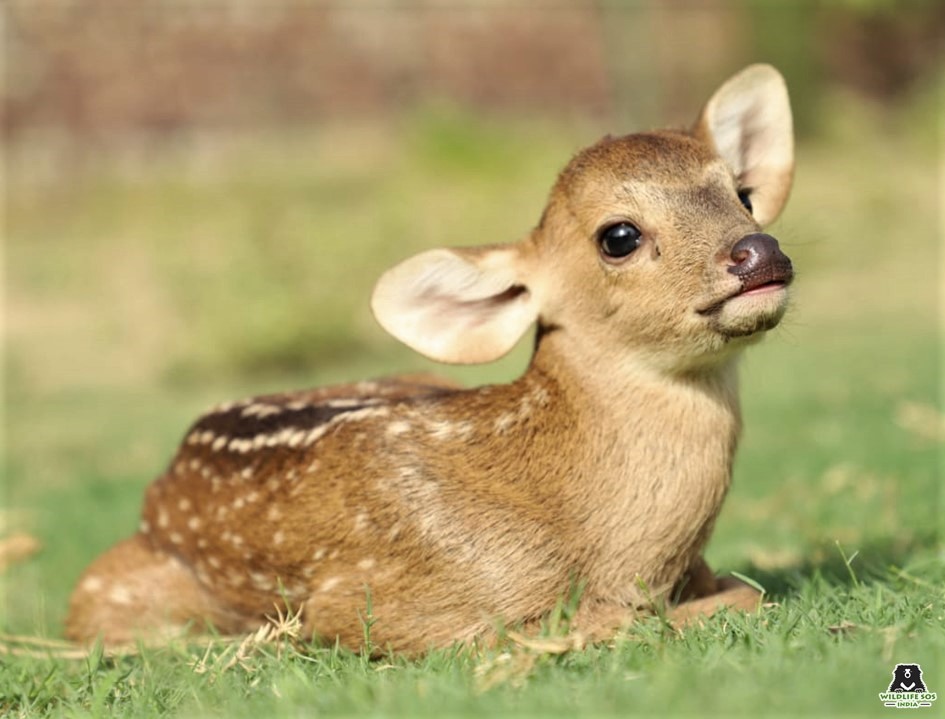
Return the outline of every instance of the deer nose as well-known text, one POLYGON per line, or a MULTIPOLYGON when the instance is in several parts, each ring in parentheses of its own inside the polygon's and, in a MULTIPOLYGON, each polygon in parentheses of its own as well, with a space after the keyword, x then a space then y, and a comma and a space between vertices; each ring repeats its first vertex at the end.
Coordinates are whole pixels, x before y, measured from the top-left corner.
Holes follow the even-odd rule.
POLYGON ((793 278, 793 269, 791 261, 781 250, 776 239, 768 234, 754 233, 745 236, 735 243, 731 251, 731 264, 727 270, 742 280, 743 292, 768 284, 788 284, 793 278))

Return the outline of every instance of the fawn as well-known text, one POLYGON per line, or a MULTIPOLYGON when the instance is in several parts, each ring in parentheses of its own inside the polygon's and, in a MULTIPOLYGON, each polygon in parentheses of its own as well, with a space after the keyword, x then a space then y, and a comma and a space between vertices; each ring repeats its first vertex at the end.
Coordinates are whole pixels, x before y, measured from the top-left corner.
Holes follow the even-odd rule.
POLYGON ((778 216, 788 197, 793 171, 792 119, 784 79, 769 65, 752 65, 718 88, 690 131, 663 130, 603 139, 577 154, 559 175, 537 227, 518 244, 425 251, 383 274, 372 297, 372 310, 385 330, 426 356, 449 363, 482 363, 501 357, 537 322, 534 354, 525 374, 509 384, 463 389, 430 376, 403 377, 249 399, 217 406, 193 424, 168 469, 147 490, 139 531, 98 558, 83 574, 71 599, 66 633, 74 639, 113 642, 212 627, 225 633, 252 631, 277 607, 299 608, 306 633, 357 648, 364 637, 362 620, 371 594, 374 646, 407 653, 494 637, 498 622, 529 625, 542 620, 576 581, 583 590, 571 625, 593 638, 606 637, 657 601, 677 602, 669 615, 678 622, 723 607, 756 608, 759 594, 741 582, 713 577, 701 556, 728 488, 740 424, 736 364, 741 351, 778 324, 786 309, 793 268, 773 237, 759 231, 778 216))

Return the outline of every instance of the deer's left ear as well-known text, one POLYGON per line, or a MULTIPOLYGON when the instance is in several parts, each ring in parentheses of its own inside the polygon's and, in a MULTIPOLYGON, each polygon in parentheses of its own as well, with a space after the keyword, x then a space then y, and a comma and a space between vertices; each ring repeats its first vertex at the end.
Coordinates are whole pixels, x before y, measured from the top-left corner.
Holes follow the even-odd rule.
POLYGON ((755 219, 763 226, 770 224, 780 213, 786 202, 791 187, 794 165, 792 116, 785 82, 779 72, 769 65, 757 64, 748 67, 724 83, 709 100, 693 130, 694 135, 713 146, 719 155, 732 168, 741 189, 749 192, 755 219))

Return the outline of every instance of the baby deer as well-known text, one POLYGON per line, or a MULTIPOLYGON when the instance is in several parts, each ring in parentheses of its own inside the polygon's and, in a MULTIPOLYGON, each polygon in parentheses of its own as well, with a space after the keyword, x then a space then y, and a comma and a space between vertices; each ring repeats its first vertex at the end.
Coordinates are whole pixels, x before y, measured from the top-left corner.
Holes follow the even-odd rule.
POLYGON ((374 646, 404 652, 491 638, 498 622, 530 624, 540 621, 575 584, 583 587, 573 626, 591 637, 605 637, 658 600, 679 603, 669 614, 677 620, 723 607, 755 608, 759 595, 742 583, 714 578, 700 557, 729 486, 740 421, 735 365, 741 351, 778 324, 786 308, 793 267, 772 236, 760 232, 785 205, 793 172, 792 118, 783 78, 770 66, 754 64, 732 78, 712 96, 691 131, 668 130, 605 138, 577 154, 559 176, 537 227, 518 244, 425 251, 383 274, 373 294, 372 311, 390 333, 427 357, 450 363, 484 363, 502 356, 537 322, 534 354, 526 374, 510 384, 464 389, 430 377, 406 377, 254 398, 218 406, 193 424, 167 471, 148 488, 138 532, 98 558, 83 574, 72 597, 66 632, 74 639, 115 642, 212 626, 225 633, 251 631, 277 606, 299 609, 306 633, 358 648, 370 600, 374 646))

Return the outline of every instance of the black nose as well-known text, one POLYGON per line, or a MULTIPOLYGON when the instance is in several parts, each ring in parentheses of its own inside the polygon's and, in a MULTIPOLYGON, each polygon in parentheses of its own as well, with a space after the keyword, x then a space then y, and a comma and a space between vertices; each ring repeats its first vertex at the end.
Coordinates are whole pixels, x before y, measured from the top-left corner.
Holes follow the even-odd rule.
POLYGON ((775 237, 761 233, 754 233, 744 237, 735 243, 731 251, 731 260, 734 264, 728 266, 728 271, 738 277, 742 282, 745 291, 768 284, 778 283, 787 285, 793 278, 793 268, 790 260, 781 250, 775 237))

